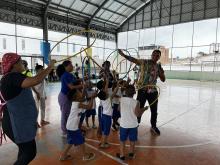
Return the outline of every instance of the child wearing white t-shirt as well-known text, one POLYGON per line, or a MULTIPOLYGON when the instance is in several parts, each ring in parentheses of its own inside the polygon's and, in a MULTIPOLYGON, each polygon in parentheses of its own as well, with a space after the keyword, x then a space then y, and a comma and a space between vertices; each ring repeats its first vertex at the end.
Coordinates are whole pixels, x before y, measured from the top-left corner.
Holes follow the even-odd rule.
MULTIPOLYGON (((73 145, 77 146, 79 145, 82 151, 83 156, 83 160, 90 160, 94 159, 95 155, 94 153, 86 153, 85 149, 85 145, 84 143, 85 141, 80 129, 79 130, 79 125, 80 119, 83 109, 91 109, 93 105, 93 101, 92 100, 87 103, 89 104, 85 104, 83 103, 85 99, 81 91, 79 90, 73 89, 75 90, 71 90, 68 94, 68 98, 73 101, 72 104, 70 115, 69 115, 66 126, 67 130, 67 144, 60 158, 61 161, 72 159, 72 158, 68 153, 72 146, 73 145)), ((91 96, 94 98, 95 96, 96 95, 91 96)))
MULTIPOLYGON (((101 129, 102 123, 101 125, 102 121, 103 108, 101 100, 99 103, 98 110, 98 123, 99 123, 97 131, 97 137, 99 140, 102 136, 102 127, 101 129)), ((96 85, 96 86, 99 91, 99 92, 104 91, 105 85, 105 84, 104 80, 100 80, 96 85)), ((111 95, 112 94, 112 90, 111 86, 112 86, 111 82, 108 86, 108 91, 111 95)))
POLYGON ((122 160, 125 160, 125 145, 127 138, 129 138, 130 144, 130 150, 129 155, 128 153, 129 158, 134 158, 134 155, 135 143, 137 140, 137 135, 138 135, 137 131, 138 124, 137 117, 142 115, 144 111, 148 109, 148 106, 145 107, 140 109, 140 104, 137 100, 133 99, 134 94, 136 93, 135 88, 133 85, 127 85, 125 91, 126 96, 120 98, 120 110, 121 114, 120 127, 120 153, 117 153, 116 156, 122 160))
POLYGON ((111 102, 113 97, 114 97, 119 87, 119 82, 113 93, 111 91, 113 90, 109 89, 109 80, 107 79, 105 79, 105 85, 104 90, 102 90, 98 93, 98 97, 102 106, 103 110, 102 111, 101 124, 102 136, 103 134, 100 146, 102 148, 109 148, 108 137, 110 133, 111 124, 112 120, 112 112, 113 114, 112 104, 111 102))
MULTIPOLYGON (((121 125, 118 123, 118 119, 120 118, 120 108, 119 104, 120 106, 120 101, 119 99, 122 95, 121 88, 119 88, 115 96, 114 98, 113 96, 112 103, 113 113, 112 118, 113 122, 112 125, 112 129, 113 131, 117 131, 119 126, 121 125)), ((113 87, 114 90, 117 84, 114 84, 113 87)))
MULTIPOLYGON (((49 124, 49 122, 45 120, 45 115, 46 103, 45 105, 46 97, 45 87, 46 83, 44 79, 41 83, 33 87, 35 91, 35 95, 34 96, 36 104, 38 110, 38 112, 40 108, 41 118, 40 123, 39 128, 41 124, 42 127, 43 126, 47 124, 49 124)), ((37 65, 35 68, 37 74, 41 73, 44 69, 42 65, 37 65)))
POLYGON ((96 91, 92 88, 92 84, 90 81, 88 89, 86 91, 87 97, 88 99, 92 99, 93 101, 93 106, 91 110, 89 109, 90 110, 86 110, 86 122, 87 128, 90 128, 88 119, 89 119, 90 116, 92 116, 92 128, 95 129, 97 128, 95 124, 96 107, 96 102, 94 98, 92 98, 90 97, 96 93, 96 91))

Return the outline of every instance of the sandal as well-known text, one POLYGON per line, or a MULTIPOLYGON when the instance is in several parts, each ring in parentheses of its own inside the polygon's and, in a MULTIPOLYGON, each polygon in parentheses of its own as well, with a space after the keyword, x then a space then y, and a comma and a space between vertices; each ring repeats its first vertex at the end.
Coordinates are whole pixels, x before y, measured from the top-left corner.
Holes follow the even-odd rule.
POLYGON ((129 153, 128 156, 129 159, 134 159, 135 157, 135 153, 129 153))
POLYGON ((95 158, 95 154, 93 153, 88 153, 87 156, 83 156, 83 160, 86 161, 91 160, 95 158))
POLYGON ((116 153, 116 157, 123 161, 125 160, 125 156, 121 156, 120 153, 116 153))
POLYGON ((50 124, 50 122, 43 120, 41 122, 42 127, 43 126, 49 124, 50 124))
POLYGON ((37 121, 37 128, 41 128, 41 126, 37 121))
POLYGON ((60 156, 59 160, 61 161, 72 160, 74 158, 70 155, 66 155, 65 157, 60 156))
POLYGON ((108 143, 103 143, 100 145, 100 149, 101 148, 105 149, 110 147, 110 144, 108 143))

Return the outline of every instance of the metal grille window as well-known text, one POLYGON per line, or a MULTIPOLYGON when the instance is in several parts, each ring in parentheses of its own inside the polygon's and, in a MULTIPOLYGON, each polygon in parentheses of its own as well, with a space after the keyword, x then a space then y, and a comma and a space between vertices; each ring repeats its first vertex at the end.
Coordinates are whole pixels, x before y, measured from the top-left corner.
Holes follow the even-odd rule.
POLYGON ((6 49, 7 47, 6 42, 6 38, 3 38, 3 49, 6 49))
POLYGON ((22 39, 22 50, 25 50, 25 39, 22 39))
POLYGON ((75 52, 75 44, 73 42, 73 47, 72 51, 75 52))
POLYGON ((58 44, 57 47, 57 52, 60 52, 60 44, 58 44))

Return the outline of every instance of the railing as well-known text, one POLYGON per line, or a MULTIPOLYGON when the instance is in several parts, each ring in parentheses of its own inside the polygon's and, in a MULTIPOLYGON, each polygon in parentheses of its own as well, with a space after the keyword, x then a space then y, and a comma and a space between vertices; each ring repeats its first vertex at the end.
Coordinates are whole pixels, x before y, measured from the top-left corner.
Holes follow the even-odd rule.
POLYGON ((219 78, 220 74, 220 61, 202 61, 201 66, 201 74, 200 81, 207 81, 207 79, 217 82, 215 81, 219 81, 220 80, 216 77, 218 76, 219 78))

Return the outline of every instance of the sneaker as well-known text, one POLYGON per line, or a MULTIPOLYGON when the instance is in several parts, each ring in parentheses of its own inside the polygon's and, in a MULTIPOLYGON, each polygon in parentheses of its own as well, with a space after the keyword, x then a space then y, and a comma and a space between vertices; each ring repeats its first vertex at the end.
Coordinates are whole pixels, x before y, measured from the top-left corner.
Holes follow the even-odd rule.
POLYGON ((105 143, 105 147, 108 148, 110 147, 110 144, 109 143, 105 143))
POLYGON ((63 133, 62 132, 61 137, 66 138, 67 138, 67 134, 63 133))
POLYGON ((135 153, 129 153, 128 155, 129 159, 134 159, 135 157, 135 153))
POLYGON ((120 127, 120 125, 117 121, 116 123, 116 126, 119 127, 120 127))
POLYGON ((152 132, 156 135, 160 135, 160 130, 156 127, 151 127, 151 132, 152 132))
POLYGON ((86 161, 87 161, 91 160, 95 158, 95 154, 93 153, 87 153, 86 156, 83 156, 83 160, 86 161))
POLYGON ((100 148, 105 149, 110 147, 109 143, 102 143, 100 146, 100 148))
POLYGON ((104 143, 100 143, 102 144, 99 144, 100 149, 101 148, 105 148, 105 147, 104 143))
POLYGON ((119 158, 119 159, 124 161, 125 160, 125 156, 120 156, 120 153, 116 153, 116 157, 119 158))
POLYGON ((113 126, 111 127, 113 131, 117 131, 117 127, 115 125, 111 125, 113 126))

